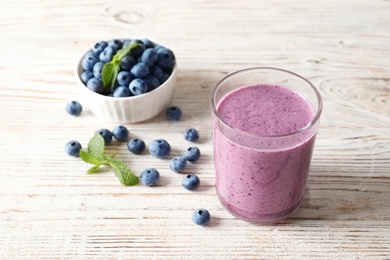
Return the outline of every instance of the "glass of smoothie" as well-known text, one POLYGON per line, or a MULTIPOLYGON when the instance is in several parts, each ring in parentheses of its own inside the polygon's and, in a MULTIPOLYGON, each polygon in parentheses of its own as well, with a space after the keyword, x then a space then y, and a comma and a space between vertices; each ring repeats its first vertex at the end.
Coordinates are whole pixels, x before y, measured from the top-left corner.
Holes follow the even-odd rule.
POLYGON ((234 216, 243 220, 256 223, 273 223, 286 218, 300 206, 305 190, 316 134, 318 130, 322 106, 322 100, 318 91, 311 82, 301 76, 286 70, 268 67, 255 67, 241 70, 233 73, 220 80, 213 89, 211 101, 215 171, 216 175, 215 182, 217 195, 223 207, 234 216))

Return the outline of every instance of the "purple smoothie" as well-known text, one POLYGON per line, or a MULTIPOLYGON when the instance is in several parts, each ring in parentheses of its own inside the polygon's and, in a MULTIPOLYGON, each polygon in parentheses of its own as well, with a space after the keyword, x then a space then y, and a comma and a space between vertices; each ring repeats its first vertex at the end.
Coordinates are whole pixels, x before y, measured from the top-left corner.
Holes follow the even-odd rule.
POLYGON ((308 125, 315 116, 315 111, 311 104, 300 95, 286 88, 273 85, 253 85, 237 89, 223 97, 216 107, 219 117, 234 130, 226 132, 226 127, 220 127, 218 123, 214 123, 214 147, 218 147, 214 153, 214 157, 216 173, 216 188, 218 196, 224 208, 234 215, 244 220, 256 222, 272 222, 286 217, 299 207, 303 197, 315 138, 315 131, 297 131, 308 125))

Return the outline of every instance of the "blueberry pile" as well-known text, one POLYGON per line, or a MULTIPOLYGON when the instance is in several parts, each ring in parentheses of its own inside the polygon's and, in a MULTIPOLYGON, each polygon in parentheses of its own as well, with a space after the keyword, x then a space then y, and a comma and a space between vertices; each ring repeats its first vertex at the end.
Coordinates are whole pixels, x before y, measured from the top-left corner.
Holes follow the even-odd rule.
POLYGON ((95 44, 87 54, 83 57, 82 64, 83 71, 80 78, 83 83, 91 90, 100 94, 115 97, 126 97, 140 95, 151 91, 157 88, 169 78, 175 66, 175 55, 171 50, 148 39, 129 39, 125 40, 113 39, 108 41, 100 41, 95 44), (119 71, 116 75, 115 83, 112 88, 103 85, 102 71, 106 63, 110 63, 114 58, 118 51, 134 43, 138 44, 124 57, 120 61, 119 71))

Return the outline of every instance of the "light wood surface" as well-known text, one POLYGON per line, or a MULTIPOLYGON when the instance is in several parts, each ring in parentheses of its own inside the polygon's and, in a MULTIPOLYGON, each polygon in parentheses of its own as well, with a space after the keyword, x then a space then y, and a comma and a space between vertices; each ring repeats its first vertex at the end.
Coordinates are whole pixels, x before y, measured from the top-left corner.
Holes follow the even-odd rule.
POLYGON ((69 1, 29 0, 9 1, 1 0, 0 8, 0 259, 390 259, 390 0, 364 1, 309 0, 299 1, 194 1, 167 0, 163 1, 69 1), (237 220, 221 208, 215 193, 209 99, 211 89, 220 78, 235 70, 252 66, 272 66, 291 70, 308 78, 319 88, 324 100, 324 109, 303 204, 290 218, 276 225, 260 226, 237 220), (67 156, 64 151, 64 144, 71 139, 79 140, 84 147, 98 128, 112 128, 118 124, 100 121, 85 106, 81 117, 72 117, 65 112, 66 101, 80 98, 73 72, 77 60, 83 51, 93 45, 97 40, 133 36, 149 37, 171 48, 175 52, 179 66, 178 80, 172 103, 183 108, 183 119, 178 122, 167 122, 162 114, 146 122, 127 125, 133 137, 143 138, 147 144, 155 138, 166 138, 173 147, 172 157, 179 154, 190 145, 180 134, 185 128, 193 127, 199 130, 201 137, 197 145, 203 151, 200 161, 189 166, 188 172, 198 173, 202 185, 196 192, 189 192, 181 187, 182 174, 173 173, 168 166, 169 160, 159 160, 148 155, 134 156, 128 152, 125 143, 114 142, 108 149, 138 174, 146 167, 158 167, 163 178, 157 187, 135 186, 121 186, 112 171, 89 176, 84 172, 90 167, 79 159, 67 156), (208 208, 212 216, 211 224, 205 228, 194 225, 191 220, 191 212, 198 207, 208 208))

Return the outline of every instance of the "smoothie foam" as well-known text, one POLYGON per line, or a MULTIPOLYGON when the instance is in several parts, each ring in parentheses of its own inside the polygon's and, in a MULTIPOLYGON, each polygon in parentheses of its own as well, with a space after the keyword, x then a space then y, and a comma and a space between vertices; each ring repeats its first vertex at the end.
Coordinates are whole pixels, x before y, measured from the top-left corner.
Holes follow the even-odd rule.
POLYGON ((290 134, 306 126, 315 117, 315 111, 311 104, 297 93, 283 87, 272 85, 254 85, 240 88, 226 95, 216 106, 218 114, 222 120, 233 128, 244 131, 242 135, 234 131, 230 132, 222 131, 218 124, 214 124, 214 146, 218 148, 214 155, 216 174, 216 185, 217 193, 222 204, 232 214, 249 221, 273 221, 287 216, 299 206, 304 193, 316 133, 298 133, 287 138, 282 137, 277 140, 267 137, 290 134), (245 138, 245 133, 250 133, 250 137, 245 138), (253 138, 257 136, 262 138, 253 138))

